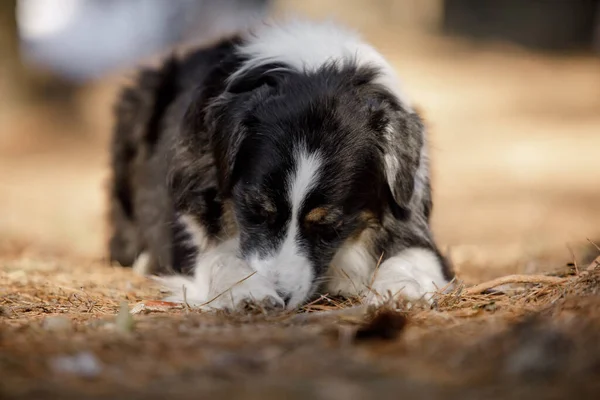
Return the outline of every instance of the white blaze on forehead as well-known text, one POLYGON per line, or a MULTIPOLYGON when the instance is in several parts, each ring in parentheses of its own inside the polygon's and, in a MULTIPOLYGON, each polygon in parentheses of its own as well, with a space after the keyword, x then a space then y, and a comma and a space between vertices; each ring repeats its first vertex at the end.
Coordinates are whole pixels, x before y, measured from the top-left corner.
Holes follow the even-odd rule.
POLYGON ((270 63, 280 63, 298 71, 314 71, 327 64, 334 62, 341 68, 346 64, 351 63, 360 67, 373 67, 379 69, 380 75, 376 81, 395 94, 400 101, 408 108, 410 104, 407 97, 403 92, 399 81, 393 68, 378 51, 363 41, 357 33, 343 28, 332 22, 313 22, 302 20, 291 20, 279 24, 273 23, 260 26, 247 37, 243 44, 238 47, 238 53, 248 59, 239 70, 232 74, 229 80, 234 80, 249 70, 270 63))
POLYGON ((321 165, 321 161, 320 156, 316 153, 309 154, 305 151, 297 151, 295 159, 296 163, 295 173, 288 178, 289 199, 292 207, 292 215, 297 215, 302 204, 306 196, 315 185, 317 182, 321 165))
POLYGON ((258 273, 275 282, 277 289, 285 296, 290 296, 288 307, 295 307, 305 300, 312 288, 314 273, 313 267, 306 254, 304 254, 298 244, 299 232, 299 227, 298 223, 300 211, 306 197, 318 180, 321 163, 320 156, 316 153, 311 154, 303 150, 295 151, 295 168, 288 178, 287 183, 287 195, 291 208, 291 216, 286 229, 284 240, 274 254, 267 258, 261 258, 255 255, 249 258, 249 263, 258 273))

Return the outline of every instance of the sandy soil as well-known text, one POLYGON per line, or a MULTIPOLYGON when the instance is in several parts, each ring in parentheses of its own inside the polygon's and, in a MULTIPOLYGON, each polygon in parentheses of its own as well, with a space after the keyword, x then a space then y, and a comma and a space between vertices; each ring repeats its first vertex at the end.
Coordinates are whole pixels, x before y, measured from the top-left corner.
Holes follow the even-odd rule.
MULTIPOLYGON (((167 396, 202 397, 351 399, 358 398, 526 398, 597 398, 600 379, 600 276, 592 261, 599 253, 586 239, 600 241, 600 60, 579 56, 533 55, 517 49, 495 47, 483 49, 454 41, 385 34, 373 29, 366 34, 391 58, 428 122, 433 148, 435 203, 434 229, 445 248, 449 247, 461 281, 476 283, 511 273, 555 273, 567 279, 559 284, 519 285, 505 294, 469 295, 461 291, 440 298, 433 308, 400 304, 390 318, 407 323, 394 339, 380 339, 382 329, 369 326, 370 314, 283 315, 213 315, 187 310, 144 312, 117 323, 120 304, 159 299, 162 293, 151 283, 123 269, 104 264, 105 226, 106 144, 111 121, 110 102, 120 78, 103 82, 81 93, 81 119, 78 123, 59 117, 49 107, 21 110, 4 107, 0 121, 0 381, 2 398, 163 398, 167 396), (356 333, 369 327, 375 329, 374 339, 356 333)), ((323 299, 321 309, 330 311, 343 309, 336 303, 323 299)))

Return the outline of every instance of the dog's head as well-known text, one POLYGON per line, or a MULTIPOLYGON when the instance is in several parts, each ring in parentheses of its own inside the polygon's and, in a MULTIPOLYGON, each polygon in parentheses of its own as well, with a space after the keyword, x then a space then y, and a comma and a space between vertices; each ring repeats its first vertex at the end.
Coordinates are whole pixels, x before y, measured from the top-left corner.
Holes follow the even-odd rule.
POLYGON ((405 218, 409 213, 423 140, 422 124, 417 115, 403 108, 394 95, 376 81, 379 73, 376 69, 329 64, 311 72, 301 72, 269 66, 249 71, 229 83, 228 89, 211 103, 206 114, 205 125, 210 127, 211 146, 216 164, 220 192, 223 199, 232 205, 239 230, 241 256, 260 274, 272 281, 290 308, 306 300, 317 288, 323 275, 336 252, 344 242, 355 237, 390 211, 399 218, 405 218))
MULTIPOLYGON (((348 240, 357 240, 365 229, 378 226, 383 217, 408 218, 417 203, 413 194, 425 190, 419 176, 423 171, 422 157, 424 134, 420 118, 401 101, 390 66, 374 50, 355 39, 335 32, 331 34, 326 26, 318 29, 307 28, 260 32, 239 49, 230 71, 213 81, 227 83, 206 100, 207 94, 190 107, 192 119, 198 126, 189 128, 191 132, 208 131, 210 150, 216 166, 219 197, 233 209, 239 234, 241 256, 260 274, 273 282, 290 308, 300 304, 316 291, 336 251, 348 240), (316 42, 324 48, 312 48, 316 42)), ((226 61, 219 68, 220 72, 227 69, 226 61)))

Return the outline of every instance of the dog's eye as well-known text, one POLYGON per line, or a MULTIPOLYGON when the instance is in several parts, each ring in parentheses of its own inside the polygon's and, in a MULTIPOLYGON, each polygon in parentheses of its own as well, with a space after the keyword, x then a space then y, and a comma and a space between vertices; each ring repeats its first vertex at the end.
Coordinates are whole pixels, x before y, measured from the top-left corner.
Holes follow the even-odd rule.
POLYGON ((311 230, 315 233, 316 236, 320 238, 323 242, 330 243, 335 241, 341 238, 341 231, 343 227, 343 223, 341 220, 333 224, 317 224, 313 226, 311 230))
POLYGON ((277 208, 274 202, 262 187, 253 187, 251 188, 243 188, 239 189, 237 201, 239 207, 237 211, 242 219, 248 223, 254 225, 271 224, 275 222, 277 215, 277 208))
POLYGON ((274 223, 276 216, 276 209, 272 204, 268 203, 259 204, 257 203, 247 205, 246 212, 246 217, 249 222, 256 225, 266 224, 270 224, 274 223))
POLYGON ((343 226, 344 221, 343 218, 343 214, 341 210, 327 207, 317 207, 308 212, 305 217, 305 224, 307 228, 313 231, 325 240, 333 240, 339 236, 339 231, 343 226))

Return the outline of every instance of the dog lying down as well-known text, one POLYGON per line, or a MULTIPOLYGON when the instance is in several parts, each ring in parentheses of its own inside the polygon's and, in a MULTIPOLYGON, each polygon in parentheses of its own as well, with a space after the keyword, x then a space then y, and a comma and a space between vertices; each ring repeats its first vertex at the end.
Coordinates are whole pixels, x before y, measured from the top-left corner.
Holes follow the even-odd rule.
POLYGON ((363 297, 371 303, 382 303, 389 296, 430 299, 432 293, 448 284, 454 274, 436 246, 428 223, 432 207, 426 138, 423 123, 402 92, 393 69, 379 53, 353 33, 331 23, 290 21, 279 24, 264 24, 252 32, 179 57, 171 57, 158 68, 141 70, 135 83, 121 93, 116 109, 117 118, 112 147, 111 226, 110 259, 157 278, 172 291, 171 301, 187 301, 190 305, 232 309, 251 302, 269 308, 295 308, 321 294, 363 297))

